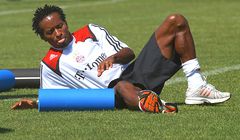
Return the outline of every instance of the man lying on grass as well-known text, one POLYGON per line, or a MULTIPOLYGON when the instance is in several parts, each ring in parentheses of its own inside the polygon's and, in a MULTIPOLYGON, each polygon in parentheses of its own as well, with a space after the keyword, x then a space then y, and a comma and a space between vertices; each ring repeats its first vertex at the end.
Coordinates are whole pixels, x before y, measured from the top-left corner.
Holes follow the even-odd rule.
MULTIPOLYGON (((69 31, 67 22, 63 11, 60 7, 52 5, 46 5, 36 10, 32 21, 32 27, 36 34, 40 35, 41 39, 49 43, 51 46, 48 52, 41 62, 41 83, 40 88, 45 89, 52 89, 83 88, 87 89, 92 88, 114 88, 115 92, 115 108, 126 108, 148 112, 159 113, 177 112, 177 107, 175 104, 167 103, 162 100, 158 96, 161 92, 165 82, 170 78, 182 67, 188 82, 188 87, 186 93, 185 104, 219 103, 224 102, 230 98, 230 93, 218 91, 215 87, 207 83, 206 79, 202 75, 200 71, 200 66, 196 56, 194 43, 187 20, 181 14, 173 14, 168 16, 163 22, 154 32, 136 59, 132 62, 135 57, 134 52, 124 43, 119 40, 114 36, 110 35, 106 29, 96 24, 89 24, 79 29, 72 33, 69 31)), ((18 102, 12 107, 13 109, 22 108, 37 108, 37 103, 27 99, 18 102)))

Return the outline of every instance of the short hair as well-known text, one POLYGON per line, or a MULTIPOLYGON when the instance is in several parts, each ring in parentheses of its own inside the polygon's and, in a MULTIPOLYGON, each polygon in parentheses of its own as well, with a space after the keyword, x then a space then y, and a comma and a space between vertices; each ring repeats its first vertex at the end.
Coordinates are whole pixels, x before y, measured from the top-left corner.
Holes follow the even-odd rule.
POLYGON ((52 13, 56 12, 59 13, 61 20, 64 20, 62 21, 66 22, 65 15, 63 11, 60 7, 53 5, 49 5, 45 4, 44 7, 41 7, 37 8, 34 14, 34 16, 32 20, 32 29, 36 34, 41 36, 42 38, 43 36, 43 32, 41 28, 40 29, 39 24, 44 18, 52 13))

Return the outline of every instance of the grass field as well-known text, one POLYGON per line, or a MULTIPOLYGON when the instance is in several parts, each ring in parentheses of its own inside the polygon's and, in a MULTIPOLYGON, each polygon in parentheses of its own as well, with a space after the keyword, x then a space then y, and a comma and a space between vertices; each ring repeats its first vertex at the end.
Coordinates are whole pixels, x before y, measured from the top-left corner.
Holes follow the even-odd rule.
POLYGON ((102 111, 56 112, 39 112, 36 110, 10 110, 10 106, 15 102, 21 98, 37 98, 38 89, 13 89, 0 93, 0 139, 5 140, 12 139, 16 140, 21 139, 49 139, 54 140, 65 139, 69 140, 82 139, 161 139, 200 139, 235 140, 240 139, 239 133, 240 131, 240 110, 239 106, 240 100, 240 61, 239 57, 240 49, 240 14, 239 9, 240 1, 236 0, 144 0, 68 0, 64 1, 58 0, 53 0, 50 2, 46 0, 0 0, 0 69, 15 68, 38 68, 41 59, 49 48, 48 44, 40 40, 31 30, 31 23, 32 15, 36 7, 46 4, 55 4, 63 7, 67 16, 68 24, 71 32, 88 23, 95 23, 105 27, 114 35, 129 45, 138 54, 142 47, 149 38, 152 33, 169 13, 181 13, 188 19, 195 42, 198 57, 203 71, 207 76, 208 81, 221 90, 232 92, 232 98, 228 101, 222 104, 212 105, 197 105, 189 106, 184 104, 186 85, 183 74, 181 70, 167 83, 161 95, 164 100, 175 102, 179 104, 179 114, 151 114, 126 110, 102 111))

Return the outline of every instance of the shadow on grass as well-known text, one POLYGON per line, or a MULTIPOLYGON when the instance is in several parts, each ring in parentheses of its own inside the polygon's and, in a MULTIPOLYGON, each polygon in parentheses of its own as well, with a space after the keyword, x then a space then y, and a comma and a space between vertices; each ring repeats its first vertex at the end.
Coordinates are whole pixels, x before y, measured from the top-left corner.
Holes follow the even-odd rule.
POLYGON ((11 88, 13 89, 5 90, 0 90, 0 95, 3 94, 8 94, 15 91, 15 89, 11 88))
POLYGON ((224 103, 213 103, 215 104, 207 103, 200 104, 190 105, 186 104, 183 102, 176 102, 177 105, 180 106, 184 105, 189 106, 218 106, 222 104, 224 103))
POLYGON ((1 128, 0 126, 0 134, 5 133, 13 132, 15 130, 8 128, 1 128))
POLYGON ((23 98, 36 98, 39 96, 35 94, 22 94, 20 95, 0 95, 0 100, 9 99, 23 98))
POLYGON ((183 102, 175 102, 175 104, 179 105, 177 106, 185 105, 187 105, 183 102))

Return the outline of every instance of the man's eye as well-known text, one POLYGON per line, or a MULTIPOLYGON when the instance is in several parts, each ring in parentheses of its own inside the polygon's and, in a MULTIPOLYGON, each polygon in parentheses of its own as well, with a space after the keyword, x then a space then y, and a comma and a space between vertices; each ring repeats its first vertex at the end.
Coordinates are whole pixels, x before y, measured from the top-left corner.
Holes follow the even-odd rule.
POLYGON ((58 29, 62 28, 63 24, 61 24, 63 23, 59 24, 55 27, 58 29))
POLYGON ((52 28, 50 31, 49 29, 46 33, 46 34, 51 35, 54 31, 52 28))

